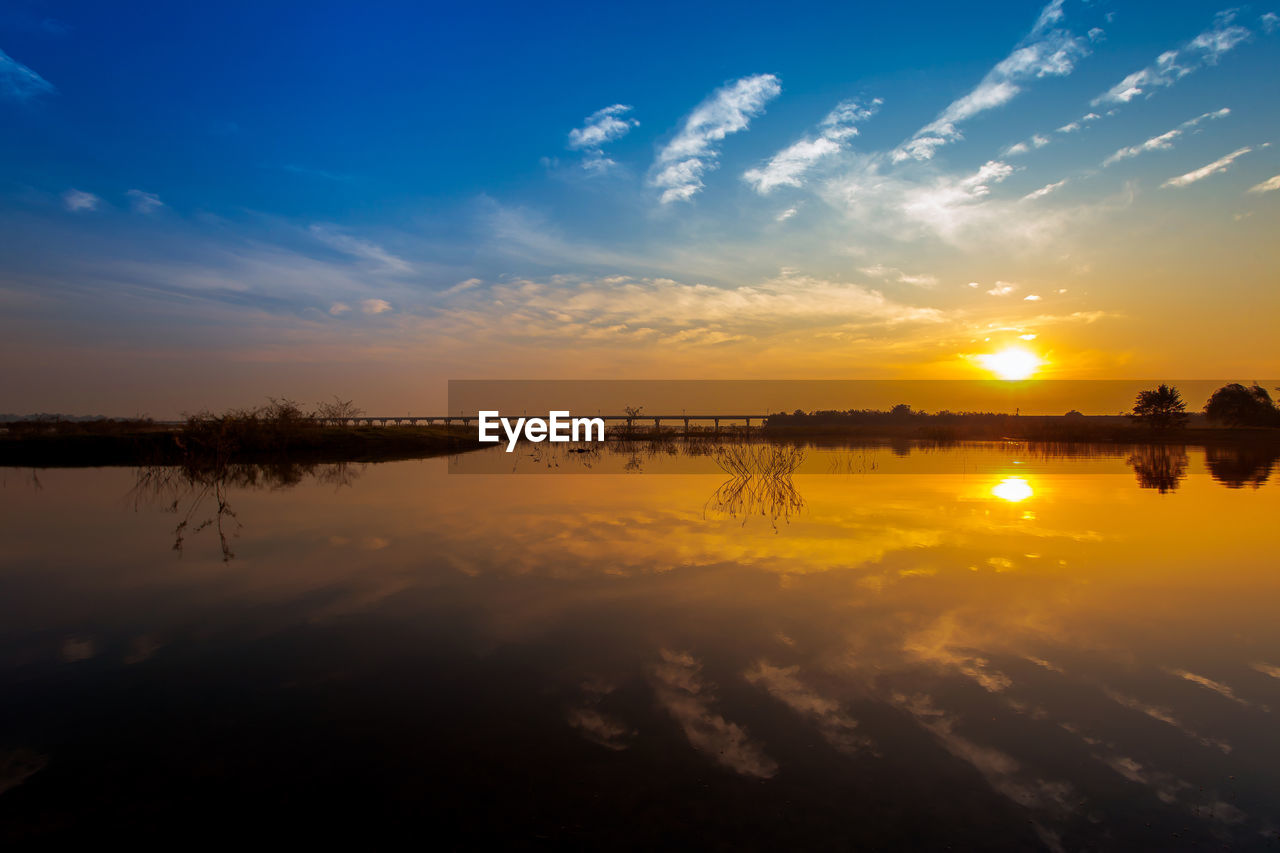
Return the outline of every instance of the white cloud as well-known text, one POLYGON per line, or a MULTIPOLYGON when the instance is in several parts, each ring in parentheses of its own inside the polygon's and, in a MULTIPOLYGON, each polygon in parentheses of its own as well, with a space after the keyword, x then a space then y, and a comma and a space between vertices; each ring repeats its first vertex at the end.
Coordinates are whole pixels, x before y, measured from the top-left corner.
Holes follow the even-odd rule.
POLYGON ((963 97, 953 102, 933 121, 921 129, 909 140, 892 153, 895 163, 906 159, 927 160, 932 158, 937 148, 963 138, 958 124, 988 110, 1004 105, 1018 95, 1026 82, 1048 76, 1062 76, 1072 73, 1077 61, 1089 53, 1086 42, 1062 30, 1045 31, 1062 19, 1061 0, 1055 0, 1043 9, 1035 26, 1022 44, 1007 57, 991 69, 979 84, 963 97))
POLYGON ((1034 294, 1030 294, 1024 297, 1024 301, 1032 301, 1032 302, 1041 300, 1041 296, 1034 294))
POLYGON ((1269 12, 1262 14, 1259 18, 1260 24, 1266 34, 1273 34, 1280 26, 1280 16, 1273 12, 1269 12))
POLYGON ((97 209, 101 202, 100 198, 92 193, 70 188, 61 196, 67 209, 72 212, 92 211, 97 209))
POLYGON ((1051 140, 1047 137, 1040 134, 1036 134, 1025 141, 1016 143, 1005 149, 1002 156, 1015 156, 1027 153, 1031 150, 1041 148, 1049 144, 1051 140))
POLYGON ((351 311, 350 305, 342 302, 333 302, 329 309, 329 313, 333 316, 340 316, 351 311))
POLYGON ((760 74, 742 78, 717 90, 688 116, 679 132, 660 152, 653 166, 650 184, 662 190, 661 203, 688 200, 703 188, 702 174, 717 167, 718 145, 727 135, 747 129, 751 119, 763 112, 766 105, 781 92, 780 82, 774 74, 760 74))
POLYGON ((932 287, 938 285, 938 277, 928 274, 909 274, 895 268, 885 266, 880 263, 869 267, 860 268, 860 272, 871 277, 885 279, 907 284, 926 287, 932 287))
POLYGON ((1011 294, 1018 289, 1018 285, 1001 281, 996 281, 994 287, 986 291, 989 295, 998 296, 1006 296, 1011 294))
POLYGON ((1253 148, 1246 146, 1235 151, 1203 167, 1165 181, 1162 187, 1184 187, 1208 177, 1214 174, 1226 171, 1234 161, 1241 156, 1250 152, 1253 148))
POLYGON ((778 222, 783 222, 795 216, 798 212, 798 208, 793 206, 786 209, 777 215, 776 220, 778 222))
POLYGON ((837 105, 819 125, 819 134, 816 138, 806 137, 777 153, 762 167, 750 169, 742 177, 761 195, 767 195, 774 189, 782 186, 801 187, 804 176, 818 161, 840 151, 845 141, 858 134, 857 124, 874 115, 883 100, 876 98, 864 107, 853 101, 844 101, 837 105))
POLYGON ((399 273, 413 272, 413 267, 408 262, 388 252, 377 244, 342 233, 331 227, 313 224, 310 228, 311 234, 322 242, 334 249, 350 256, 370 261, 378 265, 385 271, 399 273))
POLYGON ((858 721, 842 710, 839 701, 821 695, 804 685, 798 678, 799 666, 779 667, 762 660, 743 675, 747 681, 764 689, 795 712, 815 724, 822 736, 835 749, 848 755, 871 746, 871 741, 858 731, 858 721))
POLYGON ((444 294, 451 295, 472 289, 479 286, 484 283, 481 279, 472 277, 458 283, 443 291, 444 294))
POLYGON ((1248 192, 1255 193, 1263 193, 1278 190, 1280 190, 1280 175, 1276 175, 1250 188, 1248 192))
POLYGON ((1129 75, 1107 91, 1093 100, 1094 105, 1127 103, 1140 95, 1150 96, 1155 88, 1168 87, 1201 67, 1216 64, 1220 57, 1251 36, 1247 29, 1232 24, 1235 12, 1229 11, 1217 15, 1213 27, 1203 32, 1182 47, 1160 54, 1152 64, 1129 75))
POLYGON ((1186 130, 1194 128, 1204 121, 1224 118, 1230 114, 1230 110, 1226 107, 1216 111, 1206 113, 1182 123, 1178 127, 1158 136, 1151 138, 1140 144, 1119 149, 1103 161, 1103 166, 1109 166, 1116 162, 1134 157, 1149 151, 1172 149, 1174 141, 1181 137, 1186 130))
POLYGON ((615 104, 599 110, 586 118, 583 127, 571 130, 568 135, 568 148, 584 152, 583 166, 586 170, 600 172, 615 164, 612 160, 603 156, 602 146, 624 136, 633 128, 640 125, 638 121, 625 115, 633 109, 630 105, 615 104))
POLYGON ((745 728, 728 720, 713 710, 716 699, 714 688, 702 679, 700 662, 687 653, 670 652, 664 649, 661 653, 662 662, 652 667, 655 692, 659 702, 681 726, 691 746, 723 765, 745 776, 768 779, 776 773, 778 766, 749 735, 745 728))
POLYGON ((390 303, 382 299, 372 298, 364 300, 360 303, 362 312, 368 315, 376 315, 392 311, 393 309, 390 303))
POLYGON ((1045 197, 1063 186, 1069 181, 1065 179, 1048 184, 1024 196, 1024 200, 1033 200, 1045 197))
POLYGON ((14 59, 0 49, 0 95, 16 100, 25 101, 37 96, 54 92, 55 88, 35 71, 14 59))
POLYGON ((134 212, 145 214, 153 212, 158 209, 165 206, 163 201, 156 194, 136 189, 129 189, 126 194, 131 199, 131 205, 134 212))

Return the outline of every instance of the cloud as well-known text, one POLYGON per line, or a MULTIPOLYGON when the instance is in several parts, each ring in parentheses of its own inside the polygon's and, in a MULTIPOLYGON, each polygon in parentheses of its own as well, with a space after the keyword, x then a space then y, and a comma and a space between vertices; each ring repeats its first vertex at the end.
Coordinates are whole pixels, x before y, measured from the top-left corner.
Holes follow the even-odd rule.
POLYGON ((783 222, 795 216, 799 209, 794 206, 786 209, 781 212, 775 217, 775 221, 779 222, 783 222))
POLYGON ((373 298, 364 300, 360 303, 362 312, 368 315, 376 315, 392 311, 393 309, 390 303, 385 300, 376 298, 373 298))
POLYGON ((1158 136, 1151 138, 1140 144, 1119 149, 1103 161, 1103 166, 1109 166, 1116 162, 1134 157, 1149 151, 1172 149, 1174 141, 1181 137, 1186 130, 1194 128, 1204 121, 1219 119, 1230 115, 1230 109, 1223 108, 1216 111, 1206 113, 1182 123, 1178 127, 1158 136))
POLYGON ((97 209, 101 203, 101 198, 91 193, 75 189, 69 189, 62 196, 66 209, 72 212, 92 211, 97 209))
POLYGON ((136 189, 131 189, 127 191, 126 195, 131 201, 131 206, 134 212, 145 214, 151 213, 160 208, 165 206, 163 201, 156 194, 136 189))
POLYGON ((1068 179, 1064 179, 1051 183, 1029 193, 1022 198, 1025 200, 1033 200, 1045 197, 1068 183, 1068 179))
POLYGON ((1245 146, 1203 167, 1165 181, 1161 186, 1165 188, 1173 187, 1177 188, 1184 187, 1208 177, 1214 174, 1226 171, 1237 158, 1252 151, 1251 147, 1245 146))
POLYGON ((320 225, 312 225, 309 230, 312 235, 335 250, 354 257, 370 261, 381 267, 383 271, 398 273, 408 273, 413 271, 413 266, 406 261, 388 252, 377 244, 342 233, 331 227, 320 225))
POLYGON ((1268 12, 1260 15, 1259 20, 1263 29, 1266 34, 1273 34, 1280 26, 1280 16, 1273 12, 1268 12))
POLYGON ((1015 156, 1023 154, 1035 149, 1041 148, 1049 144, 1051 140, 1047 137, 1040 134, 1035 134, 1028 140, 1009 146, 1003 153, 1004 156, 1015 156))
POLYGON ((820 124, 818 137, 805 137, 775 154, 764 166, 748 170, 742 176, 760 195, 767 195, 775 188, 783 186, 798 187, 803 186, 803 177, 817 162, 841 150, 845 142, 858 134, 857 124, 873 116, 883 102, 878 97, 864 106, 853 100, 840 102, 820 124))
POLYGON ((1231 701, 1246 707, 1253 707, 1251 703, 1241 698, 1228 686, 1212 679, 1186 670, 1170 668, 1165 671, 1175 676, 1210 690, 1231 701))
POLYGON ((1155 88, 1170 87, 1179 80, 1204 66, 1217 64, 1220 57, 1251 36, 1247 29, 1232 24, 1234 11, 1220 12, 1213 26, 1179 48, 1160 54, 1152 64, 1129 75, 1091 102, 1095 106, 1106 104, 1124 104, 1141 95, 1150 96, 1155 88))
POLYGON ((989 295, 998 296, 1003 296, 1010 295, 1018 289, 1018 285, 1001 281, 997 281, 993 287, 986 291, 989 295))
POLYGON ((328 313, 333 316, 340 316, 351 311, 350 305, 342 302, 333 302, 328 311, 328 313))
POLYGON ((33 70, 14 59, 0 49, 0 95, 14 100, 25 101, 41 95, 54 93, 55 87, 33 70))
POLYGON ((702 174, 717 167, 718 145, 727 135, 747 129, 751 119, 763 112, 766 105, 781 93, 780 80, 774 74, 760 74, 742 78, 717 90, 688 116, 679 132, 660 152, 651 171, 650 184, 662 190, 661 203, 689 200, 703 188, 702 174))
POLYGON ((688 653, 678 653, 661 650, 662 661, 652 668, 655 692, 659 702, 681 726, 691 745, 721 764, 745 776, 770 779, 779 767, 750 737, 743 727, 726 719, 711 708, 717 699, 713 688, 701 678, 701 664, 688 653))
POLYGON ((1034 294, 1030 294, 1024 297, 1024 301, 1041 301, 1041 296, 1034 294))
POLYGON ((451 295, 463 292, 479 286, 484 283, 481 279, 472 277, 458 283, 448 288, 443 292, 447 295, 451 295))
POLYGON ((1280 175, 1276 175, 1250 188, 1248 192, 1255 193, 1263 193, 1278 190, 1280 190, 1280 175))
POLYGON ((891 280, 896 282, 926 287, 932 287, 938 284, 938 277, 928 274, 909 274, 895 268, 885 266, 880 263, 872 266, 861 268, 861 272, 872 277, 891 280))
POLYGON ((583 167, 589 171, 600 172, 615 164, 613 160, 604 157, 602 149, 603 145, 623 137, 634 127, 639 126, 639 121, 624 116, 633 109, 630 105, 615 104, 596 111, 586 118, 582 127, 573 129, 569 132, 567 148, 584 152, 583 167))
POLYGON ((990 70, 974 89, 952 103, 933 121, 922 128, 892 154, 895 163, 906 159, 927 160, 932 158, 937 148, 963 138, 958 125, 981 113, 1006 104, 1019 94, 1026 82, 1048 76, 1062 76, 1072 73, 1077 61, 1090 53, 1086 41, 1065 31, 1048 29, 1063 19, 1061 0, 1055 0, 1044 8, 1031 32, 1013 52, 990 70))
POLYGON ((762 660, 744 674, 747 681, 766 690, 771 696, 789 706, 793 711, 814 723, 825 740, 841 753, 850 754, 871 746, 871 740, 857 730, 858 722, 841 709, 840 703, 817 693, 805 686, 797 677, 799 666, 777 667, 762 660))

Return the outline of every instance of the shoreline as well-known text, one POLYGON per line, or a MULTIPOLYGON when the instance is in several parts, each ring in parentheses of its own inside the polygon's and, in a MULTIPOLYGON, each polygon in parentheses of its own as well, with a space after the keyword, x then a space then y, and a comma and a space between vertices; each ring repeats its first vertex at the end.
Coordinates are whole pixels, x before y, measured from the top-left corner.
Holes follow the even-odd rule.
MULTIPOLYGON (((75 430, 0 435, 0 467, 56 468, 171 465, 378 462, 429 458, 491 448, 493 443, 481 443, 472 428, 435 426, 369 426, 302 429, 216 452, 192 449, 183 427, 134 426, 114 432, 75 430)), ((608 433, 605 442, 694 440, 701 441, 756 439, 782 443, 811 442, 945 444, 963 442, 1023 442, 1039 444, 1175 445, 1217 447, 1280 447, 1280 429, 1268 428, 1193 426, 1176 430, 1153 431, 1127 422, 1084 423, 1061 417, 1003 418, 995 422, 931 424, 818 424, 708 430, 653 429, 608 433)))

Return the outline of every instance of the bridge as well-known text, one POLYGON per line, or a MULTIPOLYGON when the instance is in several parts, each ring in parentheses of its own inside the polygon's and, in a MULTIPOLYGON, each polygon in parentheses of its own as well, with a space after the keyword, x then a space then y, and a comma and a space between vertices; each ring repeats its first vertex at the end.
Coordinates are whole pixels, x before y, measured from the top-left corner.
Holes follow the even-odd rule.
MULTIPOLYGON (((740 422, 749 429, 753 422, 763 425, 769 416, 765 414, 681 414, 643 414, 637 415, 619 414, 572 414, 573 418, 598 418, 606 422, 625 423, 629 430, 637 424, 652 423, 655 429, 661 429, 664 422, 670 424, 682 424, 686 433, 692 424, 711 424, 717 431, 723 421, 727 425, 735 425, 740 422)), ((459 424, 469 428, 479 417, 474 415, 423 415, 379 416, 359 415, 361 416, 328 418, 317 417, 310 420, 321 425, 344 426, 383 426, 451 425, 459 424)), ((534 413, 533 418, 542 416, 534 413)))

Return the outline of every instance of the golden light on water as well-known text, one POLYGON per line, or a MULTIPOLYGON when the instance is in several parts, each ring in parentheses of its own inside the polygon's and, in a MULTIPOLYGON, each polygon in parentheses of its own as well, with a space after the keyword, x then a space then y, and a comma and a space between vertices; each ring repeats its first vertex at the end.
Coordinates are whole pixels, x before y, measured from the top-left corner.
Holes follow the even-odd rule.
POLYGON ((1026 379, 1035 373, 1044 363, 1037 355, 1021 347, 1008 347, 998 352, 979 356, 978 359, 982 366, 1003 379, 1012 380, 1026 379))
POLYGON ((1034 492, 1027 480, 1019 477, 1004 478, 990 490, 993 496, 1015 504, 1033 496, 1034 492))

